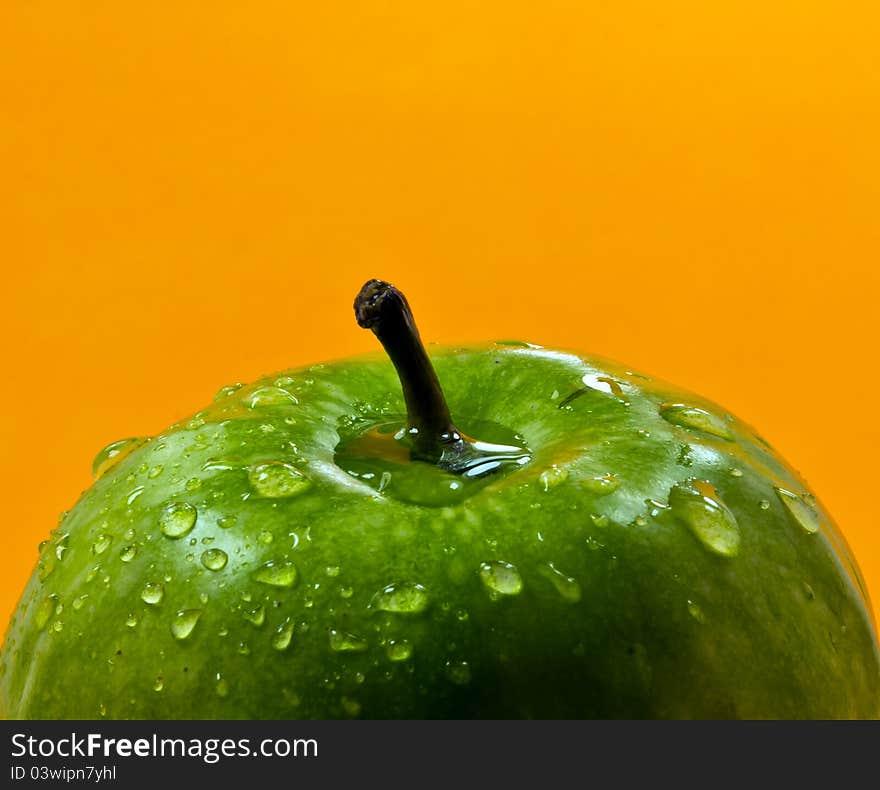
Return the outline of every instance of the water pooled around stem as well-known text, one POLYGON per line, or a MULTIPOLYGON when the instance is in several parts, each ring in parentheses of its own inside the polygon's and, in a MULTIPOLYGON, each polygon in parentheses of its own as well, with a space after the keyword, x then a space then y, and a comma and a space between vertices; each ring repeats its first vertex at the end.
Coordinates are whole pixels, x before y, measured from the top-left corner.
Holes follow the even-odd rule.
POLYGON ((407 431, 405 419, 371 423, 362 421, 340 428, 341 439, 336 448, 334 462, 345 472, 382 495, 401 501, 430 506, 445 506, 465 500, 500 478, 522 467, 531 460, 531 454, 520 436, 498 424, 487 421, 468 421, 468 430, 486 441, 471 441, 476 453, 456 473, 429 462, 414 459, 412 455, 412 433, 407 431))
MULTIPOLYGON (((523 444, 490 441, 488 436, 474 432, 475 439, 470 438, 453 423, 445 397, 435 370, 420 338, 411 309, 405 296, 391 284, 380 280, 370 280, 363 285, 354 302, 354 310, 358 325, 371 330, 383 346, 396 370, 401 385, 407 413, 404 430, 395 437, 409 443, 407 458, 432 465, 440 471, 466 480, 483 478, 512 463, 521 465, 528 462, 530 454, 523 444)), ((384 489, 394 485, 394 475, 391 469, 380 469, 392 475, 379 474, 384 489)), ((442 481, 453 495, 462 490, 462 481, 442 481)), ((409 486, 409 501, 418 502, 413 497, 422 486, 409 486)), ((347 457, 365 456, 349 447, 347 457)), ((348 460, 337 447, 337 462, 348 460)), ((423 504, 432 504, 430 496, 423 504)))

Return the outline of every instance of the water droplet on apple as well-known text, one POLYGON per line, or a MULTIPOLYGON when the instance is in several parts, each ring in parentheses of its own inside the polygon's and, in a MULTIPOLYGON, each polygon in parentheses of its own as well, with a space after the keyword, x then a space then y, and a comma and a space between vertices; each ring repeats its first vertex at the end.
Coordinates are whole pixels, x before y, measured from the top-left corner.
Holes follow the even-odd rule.
POLYGON ((270 386, 258 389, 247 396, 244 401, 247 406, 252 409, 289 405, 290 406, 298 404, 298 399, 285 390, 279 387, 270 386))
POLYGON ((296 381, 293 377, 285 375, 278 378, 274 381, 274 385, 278 387, 283 389, 288 390, 296 384, 296 381))
POLYGON ((645 504, 648 505, 650 515, 655 518, 659 516, 664 512, 669 509, 668 505, 657 500, 649 498, 645 500, 645 504))
POLYGON ((733 436, 724 420, 706 410, 696 407, 681 403, 665 403, 660 406, 659 412, 662 418, 668 422, 677 426, 695 429, 726 440, 733 440, 733 436))
POLYGON ((229 515, 222 516, 217 520, 217 524, 220 528, 225 529, 231 528, 236 525, 237 520, 237 516, 233 514, 229 515))
POLYGON ((692 600, 687 600, 687 607, 689 614, 699 623, 703 625, 706 621, 705 615, 700 606, 692 600))
POLYGON ((676 461, 679 465, 686 467, 691 467, 694 461, 693 456, 693 448, 687 444, 681 444, 679 447, 679 452, 676 461))
POLYGON ((712 485, 705 481, 689 480, 672 486, 669 497, 670 510, 686 524, 702 544, 712 552, 722 556, 732 557, 738 554, 741 538, 738 523, 732 512, 724 503, 712 485))
POLYGON ((607 527, 611 523, 609 518, 606 514, 593 513, 590 517, 594 525, 601 528, 607 527))
POLYGON ((245 620, 257 627, 262 627, 265 622, 266 616, 266 612, 264 606, 258 606, 254 608, 245 610, 241 613, 245 620))
POLYGON ((132 628, 136 627, 139 621, 137 614, 133 613, 129 613, 125 623, 127 627, 132 628))
POLYGON ((126 498, 126 504, 130 506, 142 495, 146 488, 142 485, 137 486, 129 492, 126 498))
POLYGON ((188 534, 194 527, 197 517, 197 509, 192 505, 185 502, 174 502, 166 506, 159 517, 160 531, 169 538, 180 538, 188 534))
POLYGON ((96 538, 92 546, 92 551, 94 554, 99 555, 105 552, 112 542, 112 536, 106 533, 100 533, 96 538))
POLYGON ((133 560, 137 553, 137 546, 133 544, 125 546, 120 550, 120 557, 121 561, 127 563, 133 560))
POLYGON ((363 652, 367 650, 368 646, 367 642, 358 635, 333 629, 330 631, 329 640, 331 649, 335 652, 363 652))
POLYGON ((209 472, 230 471, 237 470, 239 467, 235 461, 215 458, 210 458, 201 467, 202 472, 209 472))
POLYGON ((152 467, 148 470, 147 477, 150 479, 155 479, 159 477, 163 473, 164 469, 164 465, 159 464, 152 467))
POLYGON ((212 548, 203 552, 201 556, 201 562, 203 566, 212 571, 218 571, 223 569, 226 565, 228 561, 228 556, 222 549, 212 548))
POLYGON ((35 624, 38 630, 44 628, 55 611, 58 600, 57 594, 52 594, 43 599, 36 612, 35 617, 35 624))
POLYGON ((113 442, 101 450, 96 456, 92 465, 92 473, 95 480, 99 479, 138 448, 149 441, 149 437, 132 437, 113 442))
POLYGON ((428 607, 429 597, 426 588, 420 584, 414 583, 395 583, 387 586, 377 593, 373 598, 371 606, 382 611, 397 613, 421 613, 428 607))
POLYGON ((406 640, 391 640, 388 644, 386 650, 388 658, 393 662, 400 662, 408 660, 412 656, 413 650, 411 643, 406 640))
POLYGON ((54 549, 55 556, 58 562, 62 562, 69 548, 68 545, 69 533, 66 533, 56 538, 54 549))
POLYGON ((281 562, 269 561, 259 568, 254 574, 254 579, 258 582, 271 586, 285 588, 293 586, 297 579, 297 570, 292 562, 281 562))
POLYGON ((196 491, 200 489, 202 485, 202 481, 199 477, 194 477, 187 480, 184 487, 188 492, 192 492, 196 491))
POLYGON ((244 385, 238 382, 222 387, 218 390, 214 397, 214 401, 224 400, 232 395, 244 385))
MULTIPOLYGON (((619 382, 607 376, 596 373, 589 373, 582 376, 582 383, 588 388, 603 393, 612 395, 622 401, 626 401, 626 398, 619 382)), ((566 401, 573 399, 571 395, 566 398, 566 401)))
POLYGON ((523 348, 540 349, 541 346, 524 341, 515 339, 504 339, 500 340, 495 340, 493 344, 500 346, 506 347, 523 348))
POLYGON ((576 603, 580 601, 582 593, 581 588, 577 580, 563 573, 555 567, 553 563, 548 563, 539 569, 540 573, 551 582, 561 597, 566 601, 570 603, 576 603))
POLYGON ((455 685, 464 686, 470 683, 471 677, 471 671, 467 661, 446 661, 446 673, 449 680, 455 685))
POLYGON ((140 597, 147 605, 157 605, 161 603, 164 597, 164 587, 161 583, 155 582, 148 582, 143 589, 140 597))
POLYGON ((153 684, 153 690, 156 692, 161 692, 164 687, 164 680, 162 676, 157 676, 153 684))
POLYGON ((72 606, 75 611, 79 611, 82 607, 89 596, 87 594, 83 594, 73 599, 72 606))
POLYGON ((605 496, 611 494, 619 488, 620 482, 616 475, 608 472, 607 474, 586 478, 580 481, 580 485, 586 490, 598 496, 605 496))
POLYGON ((275 629, 271 640, 271 644, 274 649, 279 651, 283 651, 288 649, 292 641, 294 626, 288 619, 275 629))
POLYGON ((215 675, 215 691, 218 697, 224 698, 228 696, 229 692, 229 682, 218 673, 215 675))
POLYGON ((284 498, 293 496, 300 493, 309 486, 309 481, 300 471, 291 465, 283 462, 268 462, 251 466, 248 471, 248 477, 251 487, 261 496, 268 498, 284 498))
POLYGON ((190 637, 202 613, 201 609, 187 609, 178 611, 175 615, 170 627, 171 632, 174 638, 178 640, 184 640, 190 637))
POLYGON ((493 597, 500 595, 511 596, 519 594, 523 588, 523 581, 517 569, 513 564, 502 561, 482 562, 479 569, 480 577, 484 585, 493 597))
POLYGON ((379 483, 377 487, 377 492, 382 494, 391 481, 392 477, 391 473, 387 470, 382 472, 379 483))
POLYGON ((770 503, 767 499, 763 499, 759 502, 759 506, 761 510, 768 510, 770 507, 770 503))
POLYGON ((556 465, 552 465, 551 467, 541 472, 538 479, 539 484, 543 491, 547 492, 551 489, 556 487, 563 483, 568 477, 568 469, 561 468, 556 465))
POLYGON ((778 486, 775 490, 779 498, 790 514, 801 527, 808 533, 813 534, 819 531, 820 524, 818 515, 814 509, 800 497, 793 493, 778 486))

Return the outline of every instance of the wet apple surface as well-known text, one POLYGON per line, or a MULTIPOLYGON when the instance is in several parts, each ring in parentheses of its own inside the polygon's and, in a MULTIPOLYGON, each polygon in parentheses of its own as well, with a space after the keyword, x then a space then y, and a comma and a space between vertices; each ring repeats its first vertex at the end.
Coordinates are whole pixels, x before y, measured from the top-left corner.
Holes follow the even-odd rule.
POLYGON ((880 716, 880 658, 869 603, 854 559, 830 517, 797 474, 749 426, 709 401, 603 360, 509 341, 481 347, 432 350, 431 356, 451 414, 471 445, 444 467, 430 447, 414 450, 412 408, 387 357, 374 355, 277 373, 250 385, 223 387, 211 405, 158 436, 116 442, 95 460, 96 481, 51 534, 10 625, 0 663, 0 713, 11 718, 606 718, 859 718, 880 716))

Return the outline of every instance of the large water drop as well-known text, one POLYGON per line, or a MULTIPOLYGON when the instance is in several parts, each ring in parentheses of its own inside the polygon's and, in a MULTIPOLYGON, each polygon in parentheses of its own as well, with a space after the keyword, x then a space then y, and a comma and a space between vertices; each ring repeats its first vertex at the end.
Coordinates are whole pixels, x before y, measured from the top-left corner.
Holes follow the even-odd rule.
POLYGON ((740 530, 736 518, 720 497, 712 485, 707 482, 698 480, 690 480, 674 485, 670 492, 669 503, 671 511, 684 522, 703 545, 715 554, 727 557, 732 557, 738 554, 741 540, 740 530))

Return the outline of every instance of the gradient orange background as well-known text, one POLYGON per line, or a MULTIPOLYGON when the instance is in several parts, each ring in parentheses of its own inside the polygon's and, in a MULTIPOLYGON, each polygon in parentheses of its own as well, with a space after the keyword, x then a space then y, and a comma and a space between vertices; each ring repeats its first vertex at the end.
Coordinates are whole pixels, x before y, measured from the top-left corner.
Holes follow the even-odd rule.
POLYGON ((36 545, 89 483, 91 457, 111 439, 155 432, 209 402, 218 386, 278 369, 376 348, 374 338, 354 325, 350 304, 361 282, 374 275, 395 281, 408 293, 426 339, 453 342, 512 337, 599 353, 701 392, 755 425, 805 475, 838 520, 880 601, 880 533, 878 519, 877 325, 880 296, 880 16, 876 4, 767 0, 470 2, 156 2, 5 0, 0 8, 0 241, 6 295, 0 316, 6 384, 0 395, 0 477, 4 488, 0 616, 5 624, 36 559, 36 545))

